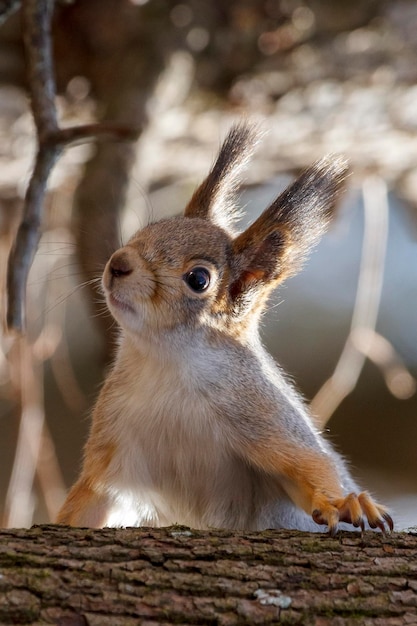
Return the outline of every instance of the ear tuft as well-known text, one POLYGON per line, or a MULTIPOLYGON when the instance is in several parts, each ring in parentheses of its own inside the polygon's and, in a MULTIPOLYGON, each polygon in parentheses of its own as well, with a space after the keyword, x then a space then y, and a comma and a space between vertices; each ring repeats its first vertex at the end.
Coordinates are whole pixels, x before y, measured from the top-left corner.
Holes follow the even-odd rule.
POLYGON ((210 220, 228 230, 236 217, 235 200, 240 174, 247 164, 259 139, 260 132, 255 125, 242 122, 232 127, 221 148, 218 156, 208 176, 194 193, 185 210, 184 217, 196 217, 210 220))
POLYGON ((235 260, 236 274, 232 297, 242 296, 248 289, 255 295, 265 293, 278 283, 299 270, 305 258, 325 230, 335 207, 348 171, 347 161, 342 157, 329 155, 314 164, 303 172, 258 218, 249 228, 234 239, 233 246, 235 260))
POLYGON ((311 248, 327 226, 336 205, 339 197, 344 188, 344 182, 348 173, 348 162, 343 156, 331 154, 321 159, 308 168, 278 197, 267 211, 275 215, 275 219, 285 223, 292 231, 292 238, 296 241, 304 241, 311 248))
POLYGON ((250 228, 259 235, 260 231, 269 232, 276 228, 282 233, 286 233, 286 243, 283 247, 285 254, 285 265, 282 257, 283 272, 286 276, 296 273, 299 269, 305 257, 317 243, 319 239, 327 228, 341 193, 344 189, 344 183, 348 173, 348 162, 343 156, 331 154, 318 161, 304 171, 271 205, 250 228))

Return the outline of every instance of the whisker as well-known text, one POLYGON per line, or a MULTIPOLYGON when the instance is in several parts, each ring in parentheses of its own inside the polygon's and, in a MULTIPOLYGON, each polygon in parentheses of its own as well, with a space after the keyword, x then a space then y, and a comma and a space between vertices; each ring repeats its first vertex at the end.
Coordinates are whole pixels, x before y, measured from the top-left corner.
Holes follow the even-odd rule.
POLYGON ((53 245, 63 247, 76 247, 76 242, 74 241, 66 241, 52 240, 46 239, 48 240, 42 240, 38 243, 40 247, 53 245))
MULTIPOLYGON (((46 308, 43 312, 44 316, 50 314, 53 310, 59 306, 71 297, 76 293, 84 288, 97 282, 96 278, 85 281, 77 285, 72 289, 68 292, 60 297, 52 304, 46 308)), ((39 315, 38 319, 41 317, 39 315)))
POLYGON ((39 243, 39 254, 45 255, 46 254, 58 254, 62 252, 69 255, 74 253, 76 249, 76 243, 66 243, 45 241, 39 243), (49 247, 53 245, 54 247, 49 247))
POLYGON ((112 319, 112 323, 110 327, 111 329, 115 324, 116 323, 108 308, 103 306, 102 310, 99 310, 95 313, 90 315, 90 319, 95 319, 104 317, 108 317, 112 319))
POLYGON ((282 299, 272 304, 268 304, 266 308, 266 311, 271 311, 284 303, 284 299, 282 299))
POLYGON ((66 279, 73 278, 82 278, 82 272, 78 272, 76 273, 70 273, 54 275, 51 275, 37 279, 33 279, 28 283, 28 287, 32 287, 44 284, 49 284, 54 281, 61 280, 61 281, 66 279))
MULTIPOLYGON (((146 224, 148 225, 154 221, 155 216, 155 212, 149 194, 144 187, 140 184, 138 180, 132 177, 131 182, 134 186, 143 200, 144 200, 147 212, 147 219, 146 224)), ((134 211, 134 212, 137 217, 139 226, 140 226, 141 222, 141 216, 138 215, 138 212, 134 211)))

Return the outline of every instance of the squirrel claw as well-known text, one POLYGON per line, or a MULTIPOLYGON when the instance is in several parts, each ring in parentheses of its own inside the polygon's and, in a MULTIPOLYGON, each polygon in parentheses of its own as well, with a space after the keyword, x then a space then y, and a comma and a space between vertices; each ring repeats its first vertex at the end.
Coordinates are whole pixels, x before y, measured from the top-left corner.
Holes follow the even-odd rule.
POLYGON ((384 533, 393 531, 394 525, 392 518, 383 506, 376 504, 368 492, 362 492, 357 497, 364 514, 368 520, 369 526, 372 528, 379 528, 384 533))
POLYGON ((393 531, 394 527, 394 523, 392 518, 389 514, 389 513, 385 511, 382 515, 383 520, 388 524, 389 530, 391 532, 393 531))
POLYGON ((315 522, 319 525, 324 525, 326 524, 326 520, 323 518, 319 509, 315 509, 312 513, 312 517, 314 521, 315 522))
POLYGON ((356 528, 360 528, 362 532, 365 530, 365 520, 372 529, 379 528, 383 533, 392 531, 394 527, 393 520, 385 508, 375 502, 367 492, 363 492, 359 494, 352 493, 343 498, 331 500, 321 496, 320 501, 320 505, 313 510, 312 515, 313 520, 318 524, 327 524, 330 536, 336 536, 339 522, 345 522, 351 524, 356 528))
POLYGON ((336 537, 336 536, 338 532, 338 525, 336 524, 334 525, 329 525, 328 530, 328 532, 329 536, 333 538, 336 537))
POLYGON ((393 532, 394 524, 391 516, 386 512, 381 513, 381 516, 371 524, 370 521, 369 524, 372 528, 379 528, 382 533, 386 534, 387 530, 386 525, 388 526, 388 532, 393 532))
POLYGON ((353 520, 352 519, 352 523, 355 528, 359 528, 360 527, 362 533, 365 529, 365 521, 363 515, 360 515, 359 517, 353 520))

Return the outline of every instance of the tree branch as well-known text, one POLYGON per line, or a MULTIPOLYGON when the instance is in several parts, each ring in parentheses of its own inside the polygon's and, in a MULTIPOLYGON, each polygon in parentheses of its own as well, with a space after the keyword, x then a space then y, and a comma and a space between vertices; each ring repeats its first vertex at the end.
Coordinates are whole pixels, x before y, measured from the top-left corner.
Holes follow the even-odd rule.
POLYGON ((52 50, 50 33, 52 12, 55 0, 23 0, 22 7, 22 28, 27 68, 27 76, 30 88, 31 106, 34 119, 38 134, 39 143, 42 145, 49 133, 56 131, 58 126, 55 104, 56 91, 53 70, 52 50))
POLYGON ((268 531, 257 533, 221 531, 198 531, 180 527, 157 529, 109 529, 97 530, 45 526, 29 529, 0 531, 0 623, 108 626, 130 626, 134 624, 170 624, 177 623, 232 626, 246 624, 293 624, 337 626, 371 623, 376 626, 400 626, 414 623, 417 603, 417 534, 397 533, 387 536, 376 533, 342 533, 334 540, 327 535, 289 531, 268 531))
POLYGON ((25 310, 27 278, 37 249, 41 233, 41 219, 44 199, 48 177, 59 154, 60 150, 55 147, 48 148, 41 146, 38 151, 33 172, 28 187, 25 198, 23 217, 18 230, 15 242, 11 250, 8 261, 7 285, 8 295, 7 322, 9 330, 22 331, 25 327, 25 310))
POLYGON ((25 329, 25 308, 27 279, 40 238, 43 207, 48 179, 53 166, 60 155, 64 146, 70 143, 95 137, 109 138, 118 140, 135 139, 139 132, 118 124, 94 124, 71 128, 59 129, 55 104, 56 93, 53 69, 50 30, 54 0, 22 0, 22 26, 32 112, 37 132, 38 150, 34 167, 25 198, 23 217, 17 233, 16 240, 9 257, 8 266, 8 301, 7 322, 9 330, 21 332, 25 329))
POLYGON ((119 123, 105 122, 104 121, 99 123, 82 125, 60 129, 48 136, 48 143, 65 146, 65 145, 80 142, 84 142, 93 139, 117 140, 124 141, 128 140, 130 141, 138 139, 140 131, 138 128, 134 128, 119 123))

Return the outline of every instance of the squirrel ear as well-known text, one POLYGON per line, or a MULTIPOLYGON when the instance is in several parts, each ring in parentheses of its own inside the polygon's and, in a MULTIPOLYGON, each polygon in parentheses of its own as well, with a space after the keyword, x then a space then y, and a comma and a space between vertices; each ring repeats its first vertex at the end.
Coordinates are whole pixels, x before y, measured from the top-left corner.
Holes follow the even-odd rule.
POLYGON ((257 291, 267 284, 274 286, 299 270, 307 254, 318 241, 327 226, 346 178, 348 169, 346 160, 340 156, 329 155, 307 169, 272 203, 248 229, 234 239, 234 256, 236 264, 236 279, 231 288, 231 295, 233 299, 249 290, 257 291))
POLYGON ((184 213, 185 217, 196 217, 210 220, 227 229, 233 220, 234 201, 239 180, 239 175, 249 159, 257 142, 258 136, 255 126, 243 123, 232 127, 221 148, 218 156, 208 176, 196 190, 187 206, 184 213))

